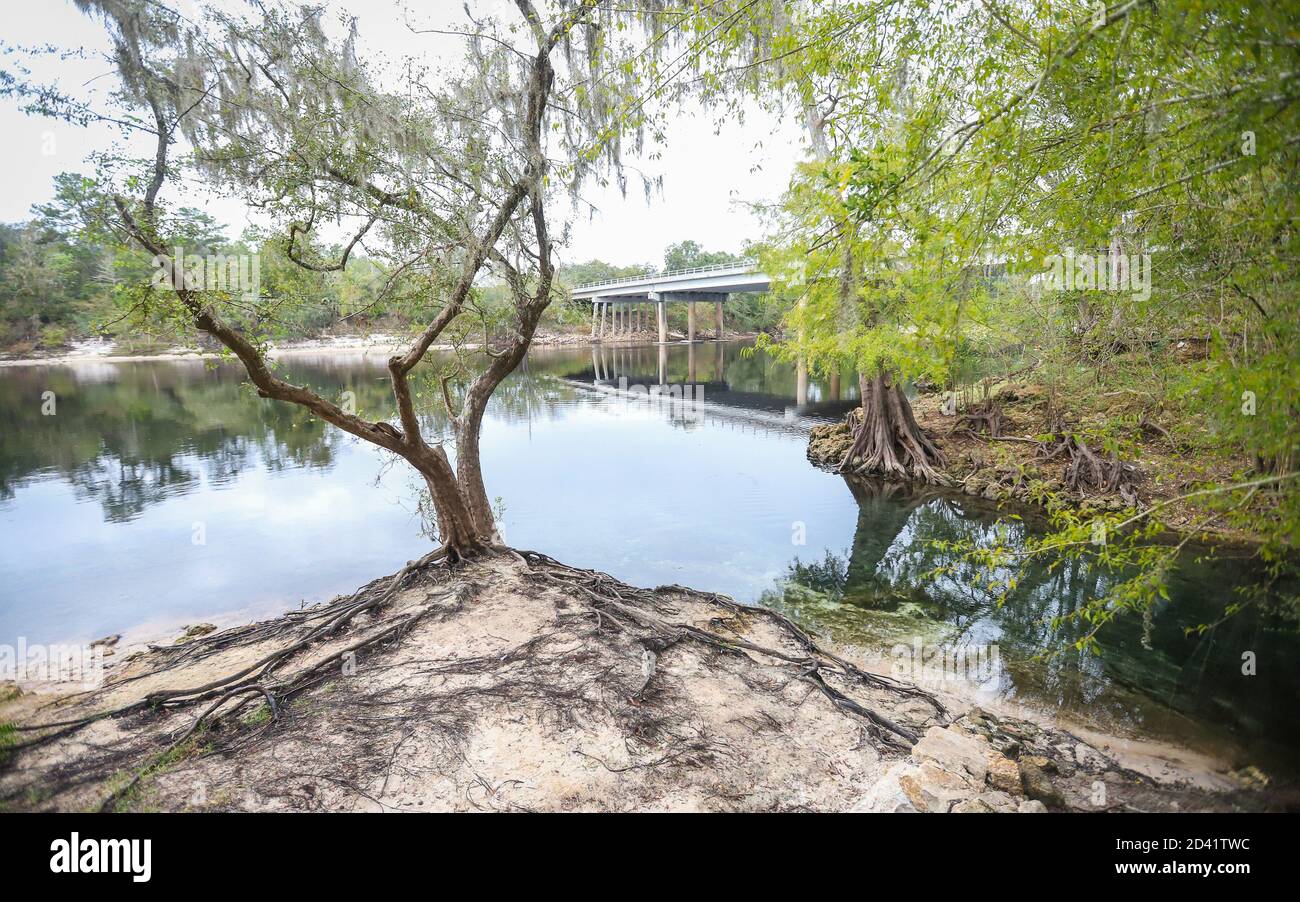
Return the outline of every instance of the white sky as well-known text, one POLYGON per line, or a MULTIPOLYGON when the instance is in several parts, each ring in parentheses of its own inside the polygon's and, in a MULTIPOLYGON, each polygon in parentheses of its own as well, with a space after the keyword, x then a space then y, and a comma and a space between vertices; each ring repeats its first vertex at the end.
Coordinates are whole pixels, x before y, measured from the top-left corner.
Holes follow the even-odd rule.
MULTIPOLYGON (((614 188, 588 188, 583 196, 599 210, 592 218, 579 213, 569 245, 560 252, 562 262, 578 262, 596 258, 618 265, 661 261, 666 244, 691 238, 710 250, 740 251, 745 241, 761 237, 761 225, 745 204, 775 199, 785 187, 794 164, 803 154, 803 139, 796 124, 779 122, 755 109, 743 123, 726 122, 717 135, 711 115, 685 113, 673 118, 664 147, 653 161, 629 159, 629 185, 626 199, 614 188), (663 190, 647 203, 636 170, 663 177, 663 190)), ((109 149, 121 132, 108 125, 81 127, 21 114, 16 102, 0 100, 0 221, 13 222, 29 218, 31 205, 51 198, 53 176, 64 171, 90 172, 89 153, 109 149)), ((0 0, 0 37, 9 46, 55 45, 97 51, 108 47, 102 25, 77 11, 70 0, 0 0)), ((460 38, 412 34, 405 23, 427 21, 426 13, 406 12, 403 0, 334 0, 330 7, 357 15, 361 54, 380 53, 391 59, 417 54, 442 59, 455 52, 460 38)), ((33 74, 38 81, 57 80, 64 90, 78 96, 112 87, 112 76, 101 61, 45 60, 33 74)), ((186 204, 208 211, 236 234, 248 220, 241 203, 209 191, 184 198, 186 204)), ((460 11, 460 3, 437 4, 447 17, 460 11)), ((190 0, 172 0, 181 11, 194 8, 190 0)), ((476 14, 496 3, 470 2, 476 14)), ((10 68, 15 60, 11 55, 0 63, 10 68)))

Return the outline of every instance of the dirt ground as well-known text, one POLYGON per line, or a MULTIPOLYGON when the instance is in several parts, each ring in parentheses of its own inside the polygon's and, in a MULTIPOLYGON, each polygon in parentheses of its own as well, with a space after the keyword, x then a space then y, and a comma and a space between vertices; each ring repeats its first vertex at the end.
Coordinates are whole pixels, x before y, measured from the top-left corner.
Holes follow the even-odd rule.
MULTIPOLYGON (((939 392, 924 393, 911 401, 916 420, 947 458, 944 474, 955 489, 994 501, 1014 500, 1040 504, 1049 492, 1077 507, 1117 511, 1136 503, 1140 509, 1162 505, 1154 518, 1172 531, 1193 531, 1227 543, 1250 544, 1255 537, 1220 520, 1207 520, 1207 513, 1192 500, 1176 500, 1209 481, 1232 482, 1233 462, 1191 453, 1157 425, 1135 430, 1127 437, 1132 450, 1121 459, 1127 466, 1126 490, 1134 497, 1089 488, 1073 489, 1065 484, 1066 461, 1062 458, 1043 459, 1038 438, 1053 431, 1055 413, 1043 386, 1032 384, 1003 384, 991 392, 1002 415, 997 438, 944 411, 945 397, 939 392)), ((837 470, 853 440, 848 422, 813 427, 808 452, 809 461, 824 469, 837 470)), ((1086 415, 1068 426, 1085 434, 1093 424, 1086 415)), ((1255 503, 1269 503, 1264 494, 1255 503)))
POLYGON ((866 670, 773 612, 675 586, 639 590, 597 572, 573 569, 535 553, 504 550, 466 565, 427 559, 327 604, 151 650, 115 665, 102 688, 70 697, 22 693, 0 704, 0 721, 11 721, 0 767, 0 803, 9 810, 470 810, 623 811, 700 810, 1027 811, 1094 806, 1098 783, 1111 787, 1106 808, 1260 808, 1262 797, 1198 783, 1176 770, 1150 778, 1062 731, 984 712, 866 670))

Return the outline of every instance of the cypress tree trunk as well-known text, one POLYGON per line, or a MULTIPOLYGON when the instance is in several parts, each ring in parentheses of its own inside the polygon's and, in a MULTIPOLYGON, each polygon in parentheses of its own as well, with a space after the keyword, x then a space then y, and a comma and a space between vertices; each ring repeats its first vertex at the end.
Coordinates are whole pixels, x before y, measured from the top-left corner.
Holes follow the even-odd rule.
POLYGON ((940 484, 948 481, 938 469, 946 463, 944 456, 915 420, 910 404, 895 380, 882 369, 869 379, 864 375, 860 376, 862 418, 854 425, 854 441, 840 466, 840 470, 899 478, 909 477, 940 484))

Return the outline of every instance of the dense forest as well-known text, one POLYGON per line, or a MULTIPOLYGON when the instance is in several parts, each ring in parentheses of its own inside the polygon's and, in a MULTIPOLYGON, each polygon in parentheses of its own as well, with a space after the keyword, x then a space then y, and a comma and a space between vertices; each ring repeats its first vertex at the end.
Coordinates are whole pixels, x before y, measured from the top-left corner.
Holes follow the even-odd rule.
MULTIPOLYGON (((68 221, 67 211, 75 206, 84 178, 68 173, 56 179, 56 201, 38 206, 31 221, 0 225, 0 351, 21 354, 34 350, 55 351, 77 339, 111 338, 122 353, 172 347, 182 338, 173 328, 144 334, 123 319, 115 285, 148 280, 153 264, 139 251, 90 241, 68 221)), ((352 254, 343 268, 333 272, 310 271, 294 264, 277 234, 250 229, 231 241, 220 224, 201 211, 184 208, 177 211, 185 239, 186 254, 256 260, 260 298, 241 323, 245 329, 263 331, 278 340, 308 339, 333 334, 404 333, 417 321, 421 303, 404 283, 403 274, 381 259, 352 254)), ((559 266, 557 279, 562 288, 653 271, 682 269, 740 260, 737 254, 705 251, 697 242, 688 240, 669 245, 661 262, 620 267, 598 260, 559 266)), ((779 323, 782 308, 772 299, 742 297, 729 306, 730 327, 742 332, 772 329, 779 323)), ((590 305, 572 303, 564 294, 544 313, 544 325, 555 332, 581 332, 589 327, 590 305)), ((492 318, 505 312, 509 291, 499 280, 488 279, 475 290, 492 318)), ((669 315, 672 328, 685 330, 685 312, 673 308, 669 315)), ((339 246, 324 249, 337 256, 339 246)))

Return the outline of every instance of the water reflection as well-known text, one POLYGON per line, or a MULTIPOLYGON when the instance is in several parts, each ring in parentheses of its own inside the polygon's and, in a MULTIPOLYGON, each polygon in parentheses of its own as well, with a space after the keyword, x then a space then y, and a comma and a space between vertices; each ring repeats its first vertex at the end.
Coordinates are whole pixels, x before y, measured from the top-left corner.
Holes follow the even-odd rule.
POLYGON ((857 380, 836 372, 824 378, 811 376, 804 365, 793 366, 747 347, 722 341, 671 346, 591 346, 591 367, 568 377, 602 386, 642 387, 679 385, 702 388, 707 401, 727 408, 783 414, 789 417, 838 418, 858 404, 857 380))
MULTIPOLYGON (((1028 574, 1002 608, 969 570, 935 550, 934 540, 985 540, 1000 521, 1014 543, 1031 526, 997 518, 982 501, 843 480, 806 464, 808 426, 857 403, 852 373, 826 378, 731 344, 539 349, 497 390, 485 420, 483 446, 489 495, 501 499, 506 540, 643 585, 680 582, 780 608, 838 638, 886 649, 898 642, 998 644, 1002 656, 984 691, 1075 711, 1143 731, 1186 736, 1191 728, 1296 746, 1294 711, 1300 698, 1300 648, 1292 631, 1255 611, 1239 616, 1200 638, 1185 638, 1183 628, 1215 618, 1233 588, 1249 577, 1240 561, 1188 562, 1150 626, 1151 652, 1142 648, 1142 625, 1128 620, 1101 631, 1101 657, 1067 650, 1078 627, 1050 623, 1101 589, 1100 577, 1075 561, 1028 574), (689 421, 616 391, 620 386, 703 385, 706 407, 689 421), (1259 677, 1240 676, 1240 652, 1254 650, 1261 664, 1259 677), (957 568, 938 581, 927 576, 941 563, 957 568), (1065 651, 1040 661, 1042 650, 1065 651)), ((264 616, 352 589, 428 549, 415 508, 419 482, 379 451, 291 407, 256 398, 236 365, 190 361, 0 369, 0 642, 85 640, 151 621, 170 624, 221 615, 264 616), (42 414, 43 392, 56 396, 55 416, 42 414)), ((291 356, 279 364, 287 377, 335 398, 350 391, 363 417, 392 417, 391 396, 381 357, 291 356)), ((440 359, 422 371, 424 398, 436 397, 440 359)), ((439 410, 423 413, 429 435, 447 430, 439 410)))
MULTIPOLYGON (((1194 740, 1210 722, 1248 743, 1251 760, 1289 761, 1300 738, 1294 714, 1300 704, 1300 640, 1291 626, 1259 610, 1246 610, 1202 635, 1187 636, 1188 628, 1219 619, 1231 588, 1250 579, 1248 561, 1223 555, 1210 564, 1188 554, 1171 586, 1171 597, 1146 624, 1129 617, 1100 631, 1101 655, 1072 648, 1087 627, 1073 620, 1059 620, 1105 589, 1103 577, 1077 560, 1037 565, 1025 572, 1004 602, 959 556, 936 547, 942 542, 993 543, 995 529, 1014 547, 1034 528, 1029 521, 1007 519, 986 502, 965 496, 846 478, 860 512, 851 545, 841 553, 827 552, 819 559, 795 559, 779 583, 760 600, 846 642, 890 649, 897 645, 975 649, 997 646, 1000 666, 979 691, 1082 714, 1108 728, 1194 740), (1242 654, 1248 650, 1273 666, 1252 676, 1242 674, 1242 654), (941 566, 952 570, 939 578, 931 574, 941 566)), ((908 662, 900 647, 899 663, 908 662)), ((994 574, 997 582, 1011 574, 994 574)))

